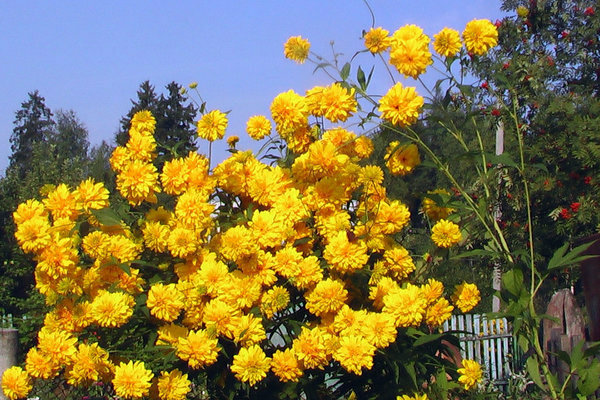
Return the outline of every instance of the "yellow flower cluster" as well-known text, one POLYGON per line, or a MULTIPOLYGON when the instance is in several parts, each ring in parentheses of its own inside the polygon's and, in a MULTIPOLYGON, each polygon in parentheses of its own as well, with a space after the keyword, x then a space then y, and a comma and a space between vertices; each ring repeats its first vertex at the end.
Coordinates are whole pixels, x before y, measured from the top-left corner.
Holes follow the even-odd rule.
MULTIPOLYGON (((424 33, 421 28, 415 25, 405 25, 397 30, 390 36, 389 31, 380 27, 372 28, 364 34, 364 45, 371 53, 376 54, 390 50, 390 57, 389 61, 398 71, 406 77, 416 78, 424 72, 428 66, 432 64, 432 57, 428 47, 430 40, 424 33)), ((473 54, 482 55, 497 44, 498 34, 496 26, 488 20, 474 20, 468 22, 462 34, 463 41, 457 30, 446 27, 434 35, 433 50, 443 57, 452 57, 457 55, 464 44, 467 51, 473 54)))
MULTIPOLYGON (((269 166, 257 160, 251 152, 237 152, 209 171, 207 159, 195 153, 165 163, 161 172, 152 169, 154 119, 145 111, 134 116, 127 146, 117 148, 111 159, 121 194, 132 204, 152 209, 131 227, 123 223, 110 210, 104 187, 88 180, 72 191, 60 184, 41 201, 28 200, 14 212, 19 245, 36 259, 36 284, 52 307, 38 336, 38 346, 28 353, 25 371, 9 371, 3 388, 10 398, 22 397, 29 389, 29 377, 49 379, 63 372, 68 383, 80 387, 95 381, 111 382, 118 396, 134 400, 148 395, 154 378, 160 399, 183 399, 190 390, 190 380, 180 371, 151 371, 141 361, 118 359, 83 332, 114 328, 129 324, 141 298, 148 311, 147 321, 157 330, 157 344, 166 346, 191 369, 203 369, 228 356, 220 351, 223 341, 234 342, 239 351, 228 360, 230 371, 239 380, 253 386, 272 373, 282 381, 297 381, 308 369, 322 369, 335 362, 354 375, 372 368, 375 352, 395 342, 400 327, 439 326, 449 318, 454 308, 444 297, 444 286, 433 279, 422 285, 409 282, 415 267, 409 252, 390 238, 407 227, 410 216, 407 206, 386 196, 381 168, 358 164, 372 152, 370 140, 341 128, 331 129, 297 147, 297 156, 290 167, 269 166), (268 352, 266 333, 291 306, 291 293, 301 301, 312 322, 304 326, 288 347, 268 352), (227 212, 234 216, 227 225, 218 224, 218 212, 225 204, 212 201, 211 195, 216 192, 234 199, 227 212), (171 279, 150 284, 144 279, 149 273, 138 259, 153 261, 171 279), (353 295, 355 274, 369 275, 368 299, 358 299, 353 295), (161 207, 152 206, 161 191, 172 198, 161 207), (87 220, 90 228, 78 232, 75 222, 87 220), (148 169, 133 180, 132 169, 148 169)), ((291 91, 278 96, 271 107, 277 131, 292 144, 309 114, 319 114, 334 120, 343 120, 354 108, 353 93, 332 85, 301 96, 291 91)), ((419 162, 415 146, 394 150, 388 158, 392 170, 409 171, 419 162)), ((454 301, 462 309, 473 303, 474 296, 463 288, 454 301)))

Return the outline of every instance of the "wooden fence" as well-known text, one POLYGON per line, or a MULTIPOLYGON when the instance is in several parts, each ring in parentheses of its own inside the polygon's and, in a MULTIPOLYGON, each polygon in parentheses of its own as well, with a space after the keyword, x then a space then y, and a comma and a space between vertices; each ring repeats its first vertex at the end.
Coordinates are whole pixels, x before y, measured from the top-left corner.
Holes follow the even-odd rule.
POLYGON ((515 354, 516 347, 513 342, 511 327, 506 318, 488 319, 485 315, 473 314, 451 316, 451 320, 444 323, 443 327, 444 331, 452 331, 459 337, 461 344, 461 356, 466 359, 475 360, 481 364, 485 372, 485 376, 501 389, 506 389, 511 370, 514 371, 516 359, 515 354))

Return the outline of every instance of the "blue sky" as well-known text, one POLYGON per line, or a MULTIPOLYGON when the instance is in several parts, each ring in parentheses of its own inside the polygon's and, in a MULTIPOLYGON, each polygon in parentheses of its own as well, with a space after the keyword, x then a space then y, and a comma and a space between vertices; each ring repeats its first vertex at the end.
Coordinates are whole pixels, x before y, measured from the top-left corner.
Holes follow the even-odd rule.
MULTIPOLYGON (((14 116, 29 92, 39 90, 50 109, 73 109, 89 130, 91 145, 112 140, 120 119, 129 109, 140 83, 149 79, 159 93, 171 80, 186 85, 195 80, 209 109, 231 110, 227 135, 237 134, 242 137, 241 148, 252 144, 243 137, 247 118, 256 114, 268 115, 269 104, 278 93, 292 89, 302 93, 316 85, 330 83, 323 74, 314 74, 312 65, 299 65, 283 58, 283 44, 288 37, 299 35, 309 39, 312 51, 327 57, 331 54, 330 41, 334 41, 336 50, 349 57, 362 48, 361 31, 371 26, 371 17, 363 1, 356 0, 252 1, 161 1, 143 0, 90 2, 77 0, 33 1, 4 1, 0 7, 0 51, 3 56, 0 85, 0 175, 8 164, 14 116)), ((461 31, 472 18, 487 18, 493 21, 501 16, 499 0, 435 0, 409 1, 371 0, 370 4, 375 14, 375 25, 392 31, 408 23, 420 25, 430 37, 446 25, 461 31)), ((384 69, 380 64, 374 74, 384 77, 384 69)))

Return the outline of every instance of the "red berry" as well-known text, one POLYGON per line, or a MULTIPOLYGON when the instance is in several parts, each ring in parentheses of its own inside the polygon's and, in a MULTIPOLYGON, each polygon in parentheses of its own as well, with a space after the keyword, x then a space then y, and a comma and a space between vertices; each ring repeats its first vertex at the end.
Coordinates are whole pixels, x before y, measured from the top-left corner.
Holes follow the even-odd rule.
POLYGON ((485 81, 481 84, 481 88, 484 89, 488 89, 489 87, 489 85, 487 81, 485 81))
POLYGON ((493 116, 497 117, 501 115, 501 113, 499 109, 494 108, 491 113, 493 116))
POLYGON ((508 69, 510 67, 510 63, 509 62, 505 62, 502 67, 504 69, 508 69))
POLYGON ((584 10, 584 14, 588 16, 593 16, 595 13, 595 11, 593 7, 588 7, 584 10))

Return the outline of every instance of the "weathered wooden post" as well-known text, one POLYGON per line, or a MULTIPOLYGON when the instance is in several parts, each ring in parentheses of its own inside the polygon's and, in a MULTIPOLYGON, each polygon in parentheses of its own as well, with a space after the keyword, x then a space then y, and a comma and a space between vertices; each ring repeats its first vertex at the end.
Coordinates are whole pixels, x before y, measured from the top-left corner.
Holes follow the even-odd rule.
POLYGON ((558 323, 546 318, 543 322, 544 350, 549 360, 549 365, 552 371, 558 374, 560 380, 563 381, 569 372, 569 367, 554 354, 561 350, 570 354, 573 347, 579 342, 585 339, 585 322, 581 311, 577 304, 574 296, 569 289, 562 289, 554 294, 551 299, 546 312, 549 315, 558 319, 558 323))
MULTIPOLYGON (((0 328, 0 377, 3 375, 4 371, 17 363, 17 359, 18 333, 17 329, 11 328, 0 328)), ((5 397, 0 389, 0 399, 5 400, 5 397)))

